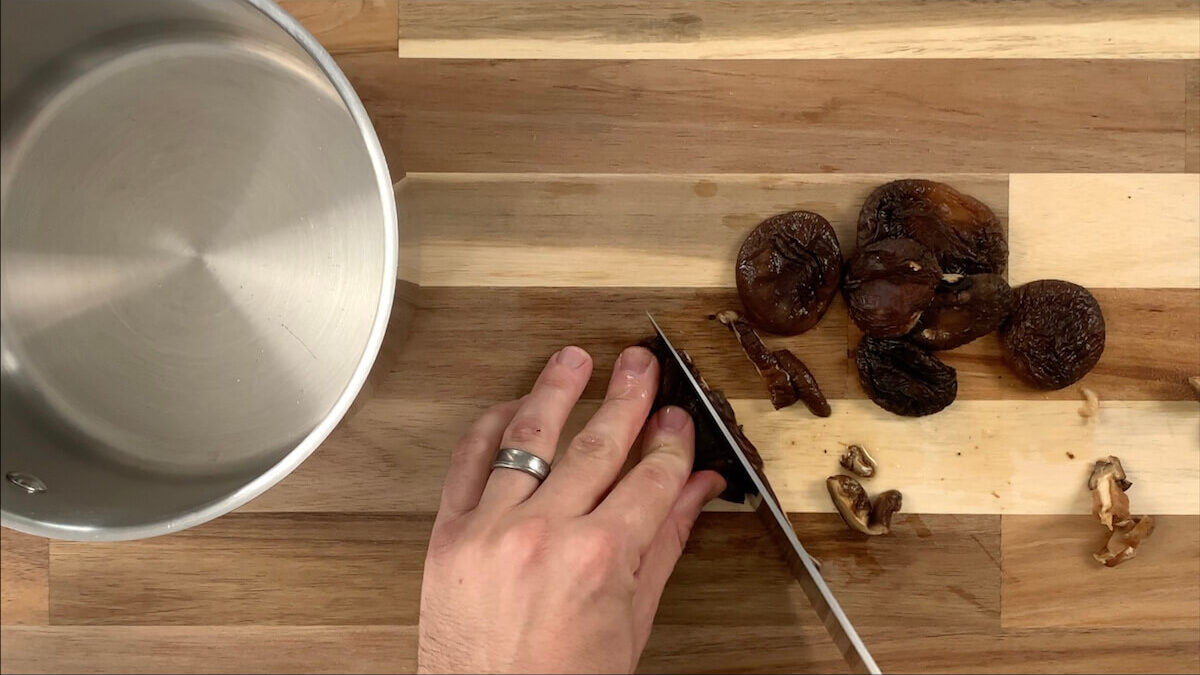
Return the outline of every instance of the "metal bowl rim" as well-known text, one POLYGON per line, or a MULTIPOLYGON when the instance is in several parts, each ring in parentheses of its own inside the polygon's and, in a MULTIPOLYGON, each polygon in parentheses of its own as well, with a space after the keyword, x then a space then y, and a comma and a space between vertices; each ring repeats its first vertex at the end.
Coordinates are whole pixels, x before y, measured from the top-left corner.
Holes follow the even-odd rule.
POLYGON ((45 523, 0 508, 0 525, 33 535, 74 541, 116 541, 148 538, 182 530, 210 521, 251 501, 288 475, 315 451, 342 419, 360 392, 376 360, 386 331, 394 297, 398 256, 398 223, 392 182, 380 142, 359 97, 333 58, 301 24, 272 0, 240 0, 264 14, 293 38, 315 62, 337 91, 359 129, 375 173, 383 213, 384 237, 384 255, 380 297, 367 343, 351 379, 327 414, 300 443, 270 468, 239 489, 202 507, 160 520, 137 525, 112 527, 87 527, 45 523))

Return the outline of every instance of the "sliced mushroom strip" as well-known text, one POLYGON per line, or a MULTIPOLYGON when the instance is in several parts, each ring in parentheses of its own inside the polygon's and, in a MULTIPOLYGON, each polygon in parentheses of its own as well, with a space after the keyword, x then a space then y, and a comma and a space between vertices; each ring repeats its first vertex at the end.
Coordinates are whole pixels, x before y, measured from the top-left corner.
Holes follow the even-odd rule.
POLYGON ((760 375, 766 382, 770 398, 775 409, 781 409, 802 400, 811 412, 820 417, 828 417, 831 413, 830 407, 811 372, 801 360, 788 350, 770 351, 752 326, 736 312, 728 310, 717 313, 716 318, 736 335, 743 350, 760 375))

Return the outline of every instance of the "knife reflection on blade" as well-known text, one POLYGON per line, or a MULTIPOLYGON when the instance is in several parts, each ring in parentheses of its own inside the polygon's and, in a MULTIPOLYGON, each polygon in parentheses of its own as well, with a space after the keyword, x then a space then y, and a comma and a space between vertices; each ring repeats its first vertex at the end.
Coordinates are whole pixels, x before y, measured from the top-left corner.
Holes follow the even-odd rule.
POLYGON ((702 403, 702 409, 724 437, 730 450, 747 473, 755 491, 746 497, 780 549, 793 575, 797 580, 848 664, 857 672, 870 673, 882 673, 823 579, 812 558, 806 553, 763 472, 751 462, 720 415, 716 411, 710 398, 653 317, 647 313, 658 335, 693 391, 702 403))

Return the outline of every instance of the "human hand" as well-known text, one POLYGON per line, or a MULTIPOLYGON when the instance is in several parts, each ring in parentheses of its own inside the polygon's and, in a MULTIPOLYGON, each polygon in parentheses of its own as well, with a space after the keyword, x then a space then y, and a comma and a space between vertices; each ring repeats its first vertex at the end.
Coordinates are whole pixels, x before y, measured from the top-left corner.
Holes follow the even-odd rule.
POLYGON ((491 468, 499 447, 517 447, 552 462, 564 424, 591 376, 592 362, 586 351, 568 346, 551 357, 528 396, 487 410, 461 440, 452 456, 425 563, 420 612, 418 670, 424 672, 632 672, 646 643, 661 594, 703 505, 724 490, 724 480, 714 471, 691 473, 695 429, 685 410, 667 406, 647 420, 659 378, 659 365, 649 350, 631 346, 618 357, 603 404, 567 446, 544 483, 521 471, 491 468), (642 427, 642 458, 622 479, 618 476, 642 427))

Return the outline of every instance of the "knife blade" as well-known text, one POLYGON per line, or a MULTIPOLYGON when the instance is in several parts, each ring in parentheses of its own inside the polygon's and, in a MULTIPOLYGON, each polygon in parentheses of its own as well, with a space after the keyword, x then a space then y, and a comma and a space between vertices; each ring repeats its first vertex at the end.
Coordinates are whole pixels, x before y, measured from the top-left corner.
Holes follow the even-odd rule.
POLYGON ((646 313, 656 332, 692 389, 703 405, 702 409, 723 435, 729 448, 747 473, 756 491, 748 500, 780 550, 792 574, 797 580, 846 662, 857 672, 876 674, 881 671, 824 580, 812 558, 805 551, 770 485, 765 473, 753 464, 735 440, 733 434, 717 412, 708 396, 652 315, 646 313))

